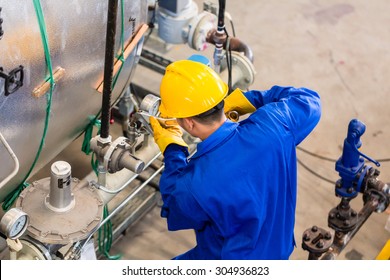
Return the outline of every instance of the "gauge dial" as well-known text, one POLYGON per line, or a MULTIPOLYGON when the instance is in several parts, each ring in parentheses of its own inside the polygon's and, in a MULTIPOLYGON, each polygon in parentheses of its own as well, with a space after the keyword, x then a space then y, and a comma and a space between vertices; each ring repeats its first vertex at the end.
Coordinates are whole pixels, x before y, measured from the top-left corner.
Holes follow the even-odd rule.
POLYGON ((27 228, 29 220, 28 215, 21 210, 17 208, 12 208, 7 212, 5 213, 0 222, 0 228, 3 233, 9 238, 12 239, 16 239, 20 237, 25 231, 27 228))
POLYGON ((144 111, 153 116, 158 116, 160 103, 160 98, 152 94, 148 94, 142 101, 140 105, 140 109, 144 111))

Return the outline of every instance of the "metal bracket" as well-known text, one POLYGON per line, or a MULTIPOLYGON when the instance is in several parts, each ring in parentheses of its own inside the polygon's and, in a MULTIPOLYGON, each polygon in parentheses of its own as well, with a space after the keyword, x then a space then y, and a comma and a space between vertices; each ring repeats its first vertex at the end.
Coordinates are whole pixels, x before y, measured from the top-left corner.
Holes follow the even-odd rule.
POLYGON ((15 92, 21 87, 23 86, 24 72, 24 66, 20 65, 7 74, 4 72, 2 67, 0 67, 0 78, 4 79, 5 80, 4 85, 4 92, 5 96, 7 96, 15 92))

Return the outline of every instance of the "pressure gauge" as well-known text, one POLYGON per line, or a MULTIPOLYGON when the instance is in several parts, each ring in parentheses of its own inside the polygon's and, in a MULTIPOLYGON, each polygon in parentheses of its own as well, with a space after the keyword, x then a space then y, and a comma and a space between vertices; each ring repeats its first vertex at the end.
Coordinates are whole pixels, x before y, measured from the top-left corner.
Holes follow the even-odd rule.
POLYGON ((20 237, 26 230, 28 225, 29 219, 28 215, 24 212, 18 208, 12 208, 7 212, 5 213, 0 222, 0 226, 1 232, 5 234, 8 238, 12 239, 16 239, 20 237))
POLYGON ((162 100, 158 97, 152 94, 149 94, 145 96, 140 105, 140 110, 141 110, 147 113, 152 116, 158 116, 159 110, 160 100, 162 100))

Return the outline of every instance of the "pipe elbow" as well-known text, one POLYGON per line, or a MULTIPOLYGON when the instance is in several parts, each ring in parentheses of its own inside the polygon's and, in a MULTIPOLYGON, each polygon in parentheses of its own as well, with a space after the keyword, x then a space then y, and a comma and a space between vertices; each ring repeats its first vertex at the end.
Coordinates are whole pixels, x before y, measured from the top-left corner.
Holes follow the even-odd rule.
MULTIPOLYGON (((251 48, 246 44, 239 39, 234 37, 233 36, 230 40, 230 49, 233 51, 244 53, 244 54, 253 64, 254 59, 253 52, 251 48)), ((226 49, 226 44, 224 46, 226 49)))

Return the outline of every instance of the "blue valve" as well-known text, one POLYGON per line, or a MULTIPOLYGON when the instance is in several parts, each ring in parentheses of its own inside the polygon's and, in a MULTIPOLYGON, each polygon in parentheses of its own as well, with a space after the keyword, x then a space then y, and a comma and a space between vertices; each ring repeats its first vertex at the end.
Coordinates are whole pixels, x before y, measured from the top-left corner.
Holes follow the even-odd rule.
POLYGON ((370 168, 370 167, 364 165, 364 158, 372 162, 377 166, 380 166, 380 163, 362 153, 358 150, 362 144, 360 137, 364 134, 366 127, 364 123, 356 119, 354 119, 349 122, 347 137, 344 141, 343 151, 342 155, 336 163, 335 169, 338 171, 341 178, 338 183, 336 190, 336 194, 342 197, 353 197, 357 195, 360 190, 365 175, 370 168))

